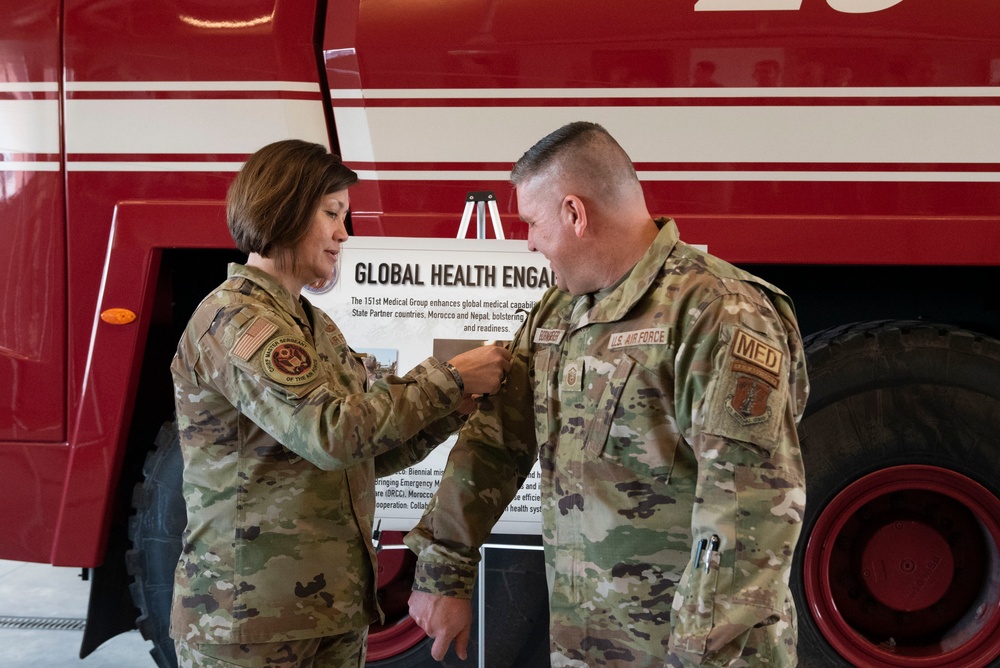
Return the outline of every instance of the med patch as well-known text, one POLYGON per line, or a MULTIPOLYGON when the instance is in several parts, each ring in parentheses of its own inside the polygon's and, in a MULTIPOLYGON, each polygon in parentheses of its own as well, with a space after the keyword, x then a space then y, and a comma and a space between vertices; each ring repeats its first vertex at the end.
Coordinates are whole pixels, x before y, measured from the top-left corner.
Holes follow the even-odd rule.
POLYGON ((786 376, 783 372, 784 352, 760 337, 740 327, 733 327, 731 340, 724 355, 706 419, 706 432, 750 443, 769 449, 777 438, 787 398, 786 376))

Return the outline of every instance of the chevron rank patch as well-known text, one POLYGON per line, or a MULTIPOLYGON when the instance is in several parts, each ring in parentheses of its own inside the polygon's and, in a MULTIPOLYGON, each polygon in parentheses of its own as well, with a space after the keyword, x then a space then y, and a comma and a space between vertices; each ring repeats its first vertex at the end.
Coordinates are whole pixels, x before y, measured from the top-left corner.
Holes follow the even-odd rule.
POLYGON ((583 388, 583 380, 584 374, 583 363, 579 361, 574 361, 566 363, 563 373, 561 386, 563 391, 581 391, 583 388))
POLYGON ((270 340, 264 348, 261 354, 261 360, 264 372, 269 378, 284 385, 295 386, 306 384, 314 379, 318 373, 311 348, 304 340, 289 336, 279 336, 270 340))

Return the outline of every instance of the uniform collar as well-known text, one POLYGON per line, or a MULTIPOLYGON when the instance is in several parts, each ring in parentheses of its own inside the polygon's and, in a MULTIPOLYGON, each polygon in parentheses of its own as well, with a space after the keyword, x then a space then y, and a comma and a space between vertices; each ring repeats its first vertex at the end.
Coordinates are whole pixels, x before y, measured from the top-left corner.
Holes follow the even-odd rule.
POLYGON ((293 316, 301 327, 311 331, 312 327, 304 310, 306 308, 301 299, 295 299, 277 279, 266 272, 257 268, 236 263, 229 263, 228 268, 228 278, 233 279, 241 279, 251 284, 251 290, 257 292, 255 297, 272 306, 273 310, 287 313, 293 316))
POLYGON ((675 247, 679 239, 679 233, 674 220, 666 218, 657 218, 654 223, 661 229, 643 256, 632 269, 628 279, 622 281, 603 298, 596 300, 593 294, 581 295, 573 300, 559 315, 570 324, 570 329, 576 329, 592 323, 614 322, 623 318, 647 291, 652 283, 659 275, 664 263, 675 247), (587 309, 585 313, 579 314, 583 309, 587 309))

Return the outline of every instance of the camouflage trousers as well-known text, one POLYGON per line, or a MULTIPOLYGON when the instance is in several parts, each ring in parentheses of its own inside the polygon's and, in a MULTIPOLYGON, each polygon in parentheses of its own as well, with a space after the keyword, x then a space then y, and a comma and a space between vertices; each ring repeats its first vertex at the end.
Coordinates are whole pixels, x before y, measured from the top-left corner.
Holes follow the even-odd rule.
POLYGON ((367 629, 339 635, 268 643, 238 644, 190 644, 181 640, 175 640, 179 668, 364 668, 367 644, 367 629))

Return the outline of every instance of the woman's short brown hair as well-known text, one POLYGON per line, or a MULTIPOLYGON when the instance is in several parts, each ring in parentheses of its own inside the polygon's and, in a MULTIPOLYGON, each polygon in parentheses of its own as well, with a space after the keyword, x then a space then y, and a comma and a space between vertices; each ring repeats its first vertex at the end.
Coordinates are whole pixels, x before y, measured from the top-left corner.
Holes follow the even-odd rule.
POLYGON ((227 223, 237 248, 244 253, 254 253, 270 258, 275 252, 293 247, 307 234, 320 201, 326 195, 346 189, 357 182, 358 175, 342 163, 340 156, 329 152, 323 145, 298 140, 283 140, 265 146, 252 155, 241 168, 229 189, 227 199, 227 223))

